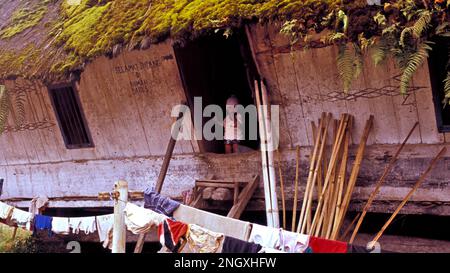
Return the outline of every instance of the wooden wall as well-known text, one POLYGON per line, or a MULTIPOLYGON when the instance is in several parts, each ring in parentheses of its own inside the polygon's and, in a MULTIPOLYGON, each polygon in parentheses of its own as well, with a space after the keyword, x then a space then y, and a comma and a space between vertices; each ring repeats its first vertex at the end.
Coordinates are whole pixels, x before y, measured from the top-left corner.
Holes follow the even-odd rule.
POLYGON ((268 82, 272 98, 272 103, 281 105, 281 126, 283 133, 281 140, 281 146, 292 148, 297 145, 306 146, 313 144, 311 128, 311 121, 317 121, 322 112, 331 112, 336 119, 343 113, 351 113, 355 118, 353 143, 358 143, 366 120, 370 114, 374 115, 374 128, 368 142, 370 144, 392 144, 401 143, 415 122, 419 121, 419 129, 411 136, 410 143, 438 144, 450 141, 445 135, 437 131, 436 121, 427 64, 422 66, 412 81, 409 95, 404 97, 399 94, 399 71, 395 66, 392 60, 387 60, 386 64, 375 67, 369 56, 365 60, 365 65, 361 74, 354 82, 347 96, 344 93, 336 67, 337 47, 331 47, 291 51, 282 49, 289 48, 289 41, 279 33, 276 26, 255 25, 251 27, 250 37, 261 72, 268 82))
MULTIPOLYGON (((96 196, 99 191, 109 191, 116 180, 126 179, 133 190, 143 190, 156 181, 168 140, 171 121, 170 110, 185 98, 174 54, 169 41, 142 51, 125 52, 112 60, 102 56, 87 66, 77 86, 82 106, 95 144, 94 148, 71 150, 66 149, 45 87, 41 83, 20 79, 6 83, 13 96, 25 97, 26 117, 24 130, 7 132, 0 136, 0 177, 6 178, 2 198, 46 196, 52 197, 71 196, 96 196)), ((332 112, 336 118, 343 112, 354 114, 356 121, 353 138, 353 144, 358 143, 364 123, 371 113, 375 116, 374 127, 369 140, 370 145, 365 156, 355 192, 355 202, 350 209, 358 209, 396 148, 396 144, 400 143, 415 122, 419 120, 420 128, 415 132, 377 200, 381 204, 375 208, 381 212, 390 208, 403 197, 429 160, 439 148, 450 143, 450 135, 438 134, 427 69, 423 66, 412 82, 413 89, 407 98, 400 96, 398 90, 397 70, 392 63, 375 68, 368 62, 360 78, 355 81, 348 97, 344 98, 335 66, 336 49, 331 47, 312 50, 289 52, 279 49, 287 46, 287 41, 273 29, 253 25, 250 34, 257 61, 269 85, 272 103, 281 105, 280 129, 281 135, 282 165, 288 192, 293 193, 289 183, 293 181, 295 167, 295 145, 302 145, 301 181, 306 181, 310 147, 312 140, 310 123, 317 120, 323 111, 332 112)), ((194 154, 198 149, 197 142, 181 141, 176 144, 174 158, 170 166, 163 193, 172 197, 181 197, 181 192, 192 187, 195 179, 215 175, 219 178, 241 178, 260 173, 260 156, 258 152, 233 155, 194 154)), ((414 198, 418 202, 433 202, 432 210, 421 205, 404 208, 411 213, 429 213, 450 215, 449 183, 450 155, 448 150, 445 160, 441 161, 414 198)), ((52 203, 53 207, 109 206, 111 202, 76 201, 52 203)), ((254 209, 264 209, 261 185, 250 207, 254 209)), ((304 189, 301 182, 300 192, 304 189)))

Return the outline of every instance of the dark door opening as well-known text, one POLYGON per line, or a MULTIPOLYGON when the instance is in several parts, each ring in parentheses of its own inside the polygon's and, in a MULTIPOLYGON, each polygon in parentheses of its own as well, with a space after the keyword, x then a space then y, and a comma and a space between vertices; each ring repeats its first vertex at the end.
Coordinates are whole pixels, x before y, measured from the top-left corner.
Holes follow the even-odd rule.
POLYGON ((428 62, 434 102, 435 107, 436 119, 439 132, 450 132, 450 105, 444 105, 443 103, 445 95, 444 92, 444 80, 446 79, 448 71, 450 71, 450 67, 448 67, 450 42, 450 38, 446 37, 437 37, 432 40, 435 42, 431 51, 430 52, 428 62))
MULTIPOLYGON (((186 93, 192 114, 193 112, 194 97, 201 97, 203 109, 208 105, 213 104, 218 105, 225 111, 226 100, 232 95, 235 95, 244 107, 254 104, 253 94, 251 86, 256 71, 247 38, 245 32, 241 30, 235 30, 232 36, 226 37, 221 33, 218 33, 198 38, 190 42, 183 46, 174 46, 175 53, 186 93)), ((204 139, 199 144, 202 152, 224 153, 224 140, 213 140, 209 141, 204 139)), ((245 140, 240 142, 240 151, 244 151, 250 149, 258 149, 259 145, 259 140, 249 140, 249 122, 249 118, 246 114, 245 119, 246 128, 245 140)), ((204 125, 211 118, 203 118, 204 125)))

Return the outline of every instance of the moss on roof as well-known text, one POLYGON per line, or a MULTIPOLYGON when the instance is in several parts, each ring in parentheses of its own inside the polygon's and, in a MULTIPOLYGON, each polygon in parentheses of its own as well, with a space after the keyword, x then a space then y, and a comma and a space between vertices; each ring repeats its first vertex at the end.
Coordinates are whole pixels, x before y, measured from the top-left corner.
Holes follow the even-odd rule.
POLYGON ((40 1, 22 1, 18 8, 13 13, 7 26, 0 31, 0 37, 6 39, 11 37, 37 25, 44 17, 48 10, 47 6, 50 0, 44 0, 40 1))
MULTIPOLYGON (((67 0, 22 0, 18 8, 12 13, 11 20, 0 31, 0 51, 9 52, 0 58, 4 60, 15 59, 14 53, 23 57, 24 50, 2 49, 3 45, 22 42, 24 30, 41 27, 42 33, 32 35, 41 35, 40 39, 29 42, 37 52, 41 52, 41 56, 45 56, 46 60, 38 62, 40 66, 38 74, 66 74, 71 71, 82 69, 84 63, 98 56, 111 53, 116 45, 131 49, 140 47, 144 41, 155 43, 171 37, 175 40, 183 41, 219 28, 238 27, 247 22, 276 20, 281 21, 295 20, 295 31, 300 32, 320 31, 326 28, 334 29, 338 27, 339 19, 335 14, 340 10, 349 15, 349 28, 353 33, 347 38, 358 39, 360 33, 368 30, 382 33, 372 16, 384 7, 367 8, 366 0, 126 0, 81 0, 80 5, 69 5, 67 0), (53 17, 44 24, 42 17, 53 17), (51 13, 49 6, 54 8, 51 13), (23 7, 26 2, 28 8, 23 7)), ((394 0, 382 2, 398 6, 397 11, 414 0, 394 0)), ((17 66, 6 72, 4 68, 0 68, 6 74, 18 74, 25 71, 17 66)), ((403 17, 399 12, 396 17, 403 17)), ((409 22, 403 19, 405 25, 409 22)))

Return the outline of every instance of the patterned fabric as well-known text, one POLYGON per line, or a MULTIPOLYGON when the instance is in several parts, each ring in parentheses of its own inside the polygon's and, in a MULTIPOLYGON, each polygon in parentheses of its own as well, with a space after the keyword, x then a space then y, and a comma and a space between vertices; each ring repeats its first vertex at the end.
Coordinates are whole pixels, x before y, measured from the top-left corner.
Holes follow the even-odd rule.
POLYGON ((194 224, 190 224, 189 229, 187 235, 187 239, 188 245, 190 252, 197 253, 217 253, 220 248, 221 248, 224 237, 224 234, 210 231, 199 226, 194 224))
POLYGON ((168 249, 172 252, 176 253, 182 247, 183 243, 181 240, 186 234, 188 230, 188 226, 187 224, 169 219, 165 219, 163 223, 159 225, 158 230, 158 235, 161 245, 165 246, 168 249))

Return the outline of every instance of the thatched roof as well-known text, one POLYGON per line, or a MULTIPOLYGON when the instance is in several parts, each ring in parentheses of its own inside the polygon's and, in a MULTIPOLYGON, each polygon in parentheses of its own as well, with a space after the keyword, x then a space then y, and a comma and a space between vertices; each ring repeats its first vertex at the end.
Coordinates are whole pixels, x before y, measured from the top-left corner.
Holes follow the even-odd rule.
MULTIPOLYGON (((364 32, 366 36, 376 35, 382 32, 373 16, 379 11, 386 12, 386 6, 368 7, 365 0, 145 0, 11 0, 0 2, 0 78, 16 76, 47 78, 52 77, 64 77, 75 71, 81 71, 86 63, 101 55, 111 55, 121 49, 134 49, 145 48, 170 36, 176 41, 182 41, 219 28, 236 27, 249 22, 277 20, 282 22, 292 20, 289 31, 297 33, 319 32, 325 28, 336 29, 340 23, 339 10, 349 15, 348 29, 352 34, 348 35, 348 39, 357 39, 359 33, 364 32)), ((383 1, 398 11, 395 16, 401 18, 402 14, 398 12, 406 0, 383 1)), ((425 1, 416 1, 419 6, 425 1)), ((444 2, 438 0, 424 2, 444 2)), ((409 19, 403 19, 405 25, 409 19)))

